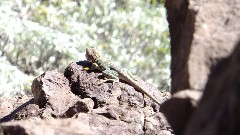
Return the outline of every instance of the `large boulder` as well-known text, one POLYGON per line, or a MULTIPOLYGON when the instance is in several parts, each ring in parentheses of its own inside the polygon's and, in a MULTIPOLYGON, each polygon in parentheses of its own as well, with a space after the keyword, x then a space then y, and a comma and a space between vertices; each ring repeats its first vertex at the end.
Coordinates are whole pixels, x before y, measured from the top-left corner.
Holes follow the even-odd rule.
MULTIPOLYGON (((217 70, 220 68, 214 68, 227 58, 230 62, 235 57, 237 58, 235 50, 240 40, 240 14, 239 10, 240 4, 240 0, 217 0, 219 1, 211 0, 207 1, 199 0, 166 0, 165 2, 167 10, 167 18, 169 23, 169 27, 171 40, 171 54, 172 58, 171 67, 171 75, 172 81, 171 88, 172 98, 164 103, 161 110, 166 116, 175 133, 178 134, 183 134, 186 129, 188 134, 195 134, 195 131, 201 131, 201 123, 203 125, 201 134, 207 133, 211 134, 226 131, 226 133, 236 127, 234 126, 228 130, 224 130, 222 125, 214 128, 210 126, 211 122, 216 127, 216 122, 221 120, 229 124, 231 120, 234 124, 239 120, 233 121, 234 116, 227 113, 224 113, 227 117, 221 114, 221 112, 229 111, 229 113, 236 114, 232 108, 224 109, 225 104, 221 108, 220 106, 223 101, 222 97, 232 99, 234 96, 232 90, 225 90, 225 92, 217 86, 221 86, 228 89, 238 81, 234 74, 225 75, 221 72, 232 72, 236 74, 238 73, 237 69, 240 65, 223 62, 222 68, 226 67, 226 70, 217 70), (218 78, 222 81, 211 78, 215 74, 219 74, 218 78), (203 108, 208 109, 220 109, 218 110, 205 110, 208 114, 204 112, 203 108), (218 115, 220 117, 213 121, 214 115, 218 115), (206 86, 206 84, 217 87, 212 87, 206 86), (218 94, 221 90, 222 92, 222 96, 218 94), (203 97, 201 100, 202 92, 204 92, 203 97), (229 65, 234 66, 230 69, 229 65), (215 131, 213 132, 204 132, 206 131, 215 131), (229 80, 225 78, 233 78, 229 80)), ((226 103, 236 109, 237 105, 235 103, 226 103)), ((235 63, 240 63, 236 59, 235 63)))

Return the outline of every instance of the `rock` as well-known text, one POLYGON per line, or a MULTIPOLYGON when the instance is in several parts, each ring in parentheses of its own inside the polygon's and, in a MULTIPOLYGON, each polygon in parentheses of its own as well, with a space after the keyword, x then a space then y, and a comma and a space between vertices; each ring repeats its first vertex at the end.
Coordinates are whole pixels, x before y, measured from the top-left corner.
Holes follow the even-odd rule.
POLYGON ((143 127, 138 124, 139 123, 133 122, 130 123, 119 120, 109 119, 109 118, 104 116, 104 115, 80 113, 77 117, 81 120, 85 122, 85 123, 89 123, 90 126, 91 124, 91 129, 100 135, 105 134, 109 135, 114 134, 144 134, 143 127))
POLYGON ((70 88, 69 85, 69 81, 62 75, 64 74, 59 73, 56 71, 48 71, 43 74, 35 79, 34 80, 32 84, 32 91, 34 98, 34 102, 41 108, 51 108, 52 110, 52 114, 56 117, 63 116, 66 111, 73 110, 73 107, 80 111, 81 113, 82 109, 86 112, 87 105, 83 105, 86 103, 79 99, 72 93, 70 88))
MULTIPOLYGON (((89 71, 82 71, 82 65, 86 65, 88 66, 90 65, 86 61, 82 61, 78 63, 71 63, 66 69, 64 75, 70 80, 70 84, 72 92, 77 95, 78 95, 83 98, 91 98, 93 99, 95 103, 94 107, 96 108, 100 107, 104 105, 110 105, 108 104, 119 106, 117 105, 128 106, 135 106, 137 105, 143 107, 144 103, 144 102, 149 105, 154 104, 156 104, 152 101, 146 96, 143 97, 143 94, 128 84, 124 82, 115 83, 113 86, 111 82, 107 83, 102 83, 101 85, 101 79, 103 79, 103 76, 101 72, 97 71, 93 72, 89 71)), ((154 87, 149 84, 142 81, 140 83, 149 89, 149 93, 153 95, 158 99, 165 100, 169 98, 170 94, 167 92, 161 92, 159 91, 154 87)), ((159 106, 155 105, 157 107, 154 109, 158 110, 159 106)))
POLYGON ((41 112, 38 105, 34 104, 30 104, 28 105, 16 113, 15 118, 14 116, 14 120, 25 120, 33 118, 33 119, 38 117, 41 113, 41 112))
MULTIPOLYGON (((116 84, 109 83, 105 83, 101 84, 99 79, 103 79, 102 73, 98 71, 84 71, 82 65, 89 66, 89 65, 86 61, 82 61, 78 63, 71 63, 66 69, 64 74, 70 81, 70 85, 73 92, 83 98, 89 98, 93 99, 94 103, 94 107, 91 113, 94 115, 94 119, 92 119, 92 115, 84 116, 86 114, 81 113, 76 117, 90 117, 88 121, 91 121, 92 128, 96 128, 97 132, 102 133, 106 133, 100 128, 99 130, 99 124, 102 127, 108 128, 108 134, 114 134, 118 131, 124 134, 140 134, 144 133, 143 129, 145 129, 145 119, 149 118, 148 123, 153 125, 148 129, 153 131, 151 133, 161 133, 158 131, 161 131, 159 122, 163 122, 167 123, 161 114, 161 117, 162 121, 157 121, 154 125, 152 122, 156 119, 155 115, 158 115, 159 106, 154 103, 140 92, 136 90, 131 86, 123 82, 115 83, 116 84), (115 129, 114 127, 125 127, 123 128, 115 129), (112 127, 108 127, 110 122, 112 127), (95 119, 98 118, 102 120, 95 119)), ((160 92, 152 86, 148 84, 144 84, 144 86, 149 87, 149 92, 154 94, 160 99, 167 100, 170 96, 170 94, 166 92, 160 92)), ((166 130, 168 128, 161 128, 166 130)), ((165 123, 161 126, 164 127, 165 123)))
POLYGON ((48 71, 39 76, 35 79, 33 81, 31 88, 34 98, 34 100, 35 104, 39 105, 40 108, 42 108, 48 105, 55 107, 53 108, 62 108, 62 110, 59 110, 59 113, 61 113, 61 111, 65 109, 65 106, 69 105, 69 100, 74 99, 74 95, 72 94, 69 86, 69 82, 62 74, 57 72, 58 71, 48 71), (57 104, 56 107, 55 106, 55 104, 57 104))
POLYGON ((194 113, 194 112, 198 105, 199 99, 200 99, 202 95, 202 91, 184 90, 182 91, 180 91, 172 95, 172 97, 168 100, 162 104, 160 112, 161 111, 165 115, 172 128, 174 129, 174 133, 178 134, 182 134, 185 129, 187 123, 191 116, 190 114, 194 113))
MULTIPOLYGON (((171 93, 175 96, 171 99, 163 104, 161 108, 161 112, 164 112, 175 133, 180 135, 183 134, 186 129, 188 134, 213 134, 213 132, 223 134, 224 132, 220 133, 220 131, 229 131, 233 128, 226 130, 222 127, 210 128, 210 124, 217 125, 213 119, 215 114, 220 118, 229 122, 228 124, 232 125, 229 121, 235 117, 233 116, 227 118, 222 115, 209 110, 205 110, 210 114, 205 114, 209 116, 208 123, 206 118, 205 120, 203 114, 204 109, 202 109, 202 113, 194 114, 197 113, 199 100, 204 103, 208 106, 216 109, 219 105, 217 101, 221 102, 221 99, 217 99, 217 94, 213 100, 203 101, 207 99, 195 98, 191 99, 175 98, 177 93, 181 91, 189 90, 197 92, 207 90, 206 84, 217 85, 227 88, 230 84, 226 84, 227 80, 220 82, 215 81, 216 84, 208 82, 211 81, 209 77, 214 73, 217 74, 222 74, 219 69, 218 72, 214 67, 234 53, 237 44, 240 40, 240 14, 239 9, 240 1, 236 0, 226 0, 216 1, 212 0, 208 1, 188 0, 182 0, 178 1, 168 0, 165 3, 167 10, 167 17, 169 24, 171 43, 171 54, 172 58, 171 67, 171 76, 172 80, 171 93), (195 127, 199 132, 194 132, 195 127), (200 127, 202 123, 202 132, 200 127), (196 118, 193 121, 192 117, 196 118), (189 127, 193 128, 191 131, 189 127), (191 124, 187 124, 191 121, 191 124)), ((185 95, 185 97, 194 97, 193 93, 186 92, 191 95, 185 95)), ((210 90, 213 91, 219 91, 217 87, 210 90)), ((234 110, 229 110, 230 112, 235 114, 234 110)), ((228 96, 224 92, 222 96, 228 96)), ((232 66, 240 67, 238 64, 232 66)), ((237 82, 238 79, 232 81, 237 82)), ((218 77, 223 79, 220 75, 218 77)), ((227 97, 231 99, 233 97, 227 97)), ((235 123, 234 119, 232 122, 235 123)), ((201 103, 199 107, 201 108, 201 103)))
POLYGON ((55 119, 53 120, 31 121, 16 121, 12 122, 4 123, 0 125, 0 134, 15 135, 56 135, 54 134, 61 135, 70 135, 68 134, 77 135, 91 135, 95 134, 93 132, 88 125, 84 124, 77 120, 61 119, 55 119))
POLYGON ((213 68, 213 71, 210 76, 201 100, 199 106, 196 111, 193 115, 186 129, 186 135, 203 135, 207 134, 218 135, 224 135, 229 134, 235 135, 240 134, 240 128, 239 130, 240 120, 240 90, 240 67, 240 39, 239 42, 231 56, 221 61, 217 66, 213 68))
POLYGON ((171 135, 172 133, 172 131, 168 129, 172 129, 171 128, 167 121, 165 117, 162 113, 157 113, 156 115, 152 116, 147 116, 145 119, 145 127, 144 125, 145 130, 145 134, 159 134, 168 135, 166 134, 171 135), (158 130, 153 130, 153 129, 157 129, 158 130))
POLYGON ((17 96, 19 97, 9 98, 11 99, 7 98, 0 98, 0 123, 2 122, 6 122, 14 119, 17 112, 18 112, 28 105, 33 103, 33 98, 30 96, 23 96, 21 97, 17 96))
MULTIPOLYGON (((120 82, 113 84, 110 82, 104 83, 100 83, 103 77, 101 72, 97 71, 86 71, 82 68, 89 65, 89 63, 85 61, 81 61, 77 63, 71 63, 65 70, 64 75, 56 71, 48 71, 34 79, 32 86, 34 101, 18 110, 13 116, 11 120, 19 120, 23 121, 21 127, 21 122, 15 123, 3 121, 7 123, 0 124, 1 132, 17 133, 14 131, 18 130, 23 134, 41 134, 43 130, 47 133, 56 132, 57 128, 62 128, 62 134, 81 134, 81 129, 78 133, 76 130, 71 130, 64 127, 65 119, 62 118, 68 118, 67 124, 74 125, 70 123, 76 123, 76 126, 82 126, 81 123, 90 128, 93 133, 101 135, 112 134, 143 134, 147 133, 156 134, 160 134, 172 133, 172 132, 166 119, 159 110, 159 106, 141 93, 125 82, 120 82), (31 128, 35 128, 38 130, 33 132, 31 128), (56 122, 56 118, 63 119, 56 122), (14 130, 10 131, 10 127, 14 127, 14 130), (49 126, 49 130, 44 128, 49 126), (26 124, 28 120, 29 125, 26 124)), ((154 87, 142 81, 141 83, 146 87, 149 88, 149 92, 156 96, 158 98, 164 100, 168 99, 170 97, 170 93, 166 92, 160 92, 154 87)))
POLYGON ((187 89, 198 90, 203 90, 208 79, 208 75, 212 72, 212 66, 216 65, 220 60, 225 58, 229 56, 232 52, 235 46, 239 39, 240 35, 240 24, 239 26, 240 19, 239 6, 240 2, 237 0, 226 0, 216 1, 212 0, 208 1, 191 0, 182 0, 178 1, 172 0, 166 0, 167 18, 169 23, 169 27, 171 40, 171 54, 172 58, 171 69, 171 75, 172 81, 171 92, 175 93, 178 91, 187 89))
POLYGON ((94 104, 92 100, 88 98, 84 99, 80 99, 76 100, 75 101, 68 109, 64 114, 64 116, 68 118, 71 117, 72 117, 77 114, 83 112, 83 113, 87 113, 91 111, 92 111, 94 104))

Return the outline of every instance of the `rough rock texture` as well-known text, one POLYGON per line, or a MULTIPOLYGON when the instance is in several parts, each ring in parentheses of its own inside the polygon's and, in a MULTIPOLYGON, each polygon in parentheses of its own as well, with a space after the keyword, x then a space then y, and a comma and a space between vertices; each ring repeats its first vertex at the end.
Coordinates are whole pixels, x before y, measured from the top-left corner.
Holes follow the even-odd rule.
MULTIPOLYGON (((237 92, 236 93, 238 80, 233 73, 238 74, 239 65, 226 63, 222 65, 222 67, 232 65, 232 72, 230 67, 225 70, 219 68, 215 68, 215 66, 221 64, 227 57, 229 61, 238 57, 235 54, 235 48, 240 39, 240 0, 211 0, 207 1, 199 0, 166 0, 166 4, 171 40, 171 51, 172 59, 171 68, 172 88, 171 93, 173 94, 172 98, 162 105, 161 110, 167 118, 176 135, 183 134, 186 129, 186 134, 196 134, 196 130, 200 134, 228 134, 239 133, 236 128, 235 124, 239 123, 239 119, 233 120, 235 115, 240 115, 237 108, 238 106, 235 100, 237 92), (201 92, 204 92, 203 99, 199 101, 201 98, 201 92), (229 72, 229 75, 222 73, 223 72, 229 72), (181 96, 179 96, 179 93, 186 93, 181 96), (212 78, 214 73, 217 77, 212 78), (233 91, 235 85, 235 94, 233 91), (225 122, 230 125, 223 124, 225 122), (195 97, 197 92, 197 98, 195 97), (208 84, 206 88, 204 87, 208 84)), ((234 61, 239 64, 239 59, 234 61)))
POLYGON ((240 39, 239 42, 233 53, 230 57, 223 60, 215 67, 214 67, 213 71, 210 76, 200 103, 199 106, 190 121, 186 130, 186 135, 216 135, 240 135, 240 128, 239 130, 240 123, 240 66, 240 39))
POLYGON ((15 97, 10 99, 6 98, 0 98, 0 123, 2 122, 6 122, 14 119, 15 116, 17 112, 21 111, 23 109, 30 104, 34 103, 33 102, 33 98, 29 96, 24 96, 20 97, 15 97))
POLYGON ((65 115, 66 115, 65 112, 67 112, 67 115, 73 114, 71 114, 72 110, 77 110, 81 112, 85 112, 89 111, 89 109, 86 105, 86 103, 88 103, 87 99, 80 99, 72 93, 70 87, 68 79, 62 74, 56 71, 47 71, 40 76, 35 79, 34 80, 32 84, 32 91, 34 98, 34 103, 38 105, 41 108, 51 108, 51 115, 55 115, 53 116, 58 117, 65 115))
MULTIPOLYGON (((102 73, 97 71, 93 72, 89 71, 82 71, 82 67, 79 65, 89 65, 85 62, 81 62, 77 64, 73 63, 68 66, 65 71, 65 75, 70 81, 72 91, 76 94, 81 96, 81 98, 91 98, 94 102, 94 104, 92 112, 98 114, 92 118, 92 116, 89 118, 93 125, 99 126, 100 125, 108 128, 108 133, 114 133, 117 131, 122 132, 126 134, 142 134, 145 132, 162 134, 164 132, 160 130, 166 130, 168 125, 164 119, 163 115, 159 112, 159 106, 146 97, 140 92, 136 90, 131 86, 124 82, 116 83, 112 84, 111 82, 101 84, 100 79, 103 79, 102 73), (102 119, 105 117, 104 121, 97 120, 97 118, 102 119), (113 128, 108 127, 110 123, 113 128), (123 128, 116 129, 120 127, 123 128), (147 121, 151 119, 151 121, 147 121)), ((154 95, 159 99, 165 99, 169 97, 169 93, 160 92, 155 88, 148 84, 143 85, 148 87, 150 92, 154 95)), ((97 132, 106 132, 100 130, 97 132)))
MULTIPOLYGON (((172 134, 171 128, 167 122, 165 117, 160 111, 159 113, 160 106, 153 102, 141 93, 125 82, 111 83, 100 83, 103 76, 101 72, 97 71, 86 71, 82 68, 91 65, 86 61, 81 61, 77 63, 71 63, 65 70, 64 75, 56 71, 48 71, 33 80, 32 87, 33 98, 28 96, 27 104, 16 111, 11 111, 17 106, 10 106, 12 100, 6 100, 10 102, 5 103, 4 100, 0 100, 3 103, 0 107, 9 109, 1 112, 1 122, 7 122, 0 125, 0 133, 14 134, 19 131, 19 134, 42 134, 44 133, 51 134, 51 132, 65 134, 148 134, 172 134), (86 127, 86 130, 81 127, 82 126, 86 127), (57 131, 60 127, 61 131, 57 131), (22 122, 17 120, 23 120, 22 122), (61 120, 56 120, 57 118, 61 120)), ((148 88, 150 93, 160 100, 165 100, 170 97, 170 93, 158 91, 156 88, 140 80, 138 80, 143 86, 148 88)))

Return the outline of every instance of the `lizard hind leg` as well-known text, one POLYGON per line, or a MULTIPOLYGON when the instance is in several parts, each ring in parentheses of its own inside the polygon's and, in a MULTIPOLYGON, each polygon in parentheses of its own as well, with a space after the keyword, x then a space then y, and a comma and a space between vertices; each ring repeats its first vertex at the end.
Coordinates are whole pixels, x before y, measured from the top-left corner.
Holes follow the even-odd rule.
POLYGON ((111 79, 105 78, 104 80, 100 80, 100 84, 104 83, 109 81, 112 82, 113 86, 115 83, 115 82, 119 82, 119 79, 111 79))

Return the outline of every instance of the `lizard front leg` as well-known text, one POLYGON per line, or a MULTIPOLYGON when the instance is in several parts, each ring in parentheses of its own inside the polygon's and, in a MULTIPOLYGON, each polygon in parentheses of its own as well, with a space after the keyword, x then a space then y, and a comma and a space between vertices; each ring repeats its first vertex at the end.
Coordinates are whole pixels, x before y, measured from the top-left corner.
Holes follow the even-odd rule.
POLYGON ((104 80, 101 81, 101 83, 105 83, 103 82, 111 81, 114 85, 115 82, 119 82, 119 80, 118 73, 116 71, 108 69, 109 70, 106 70, 102 71, 104 78, 105 76, 104 80))

